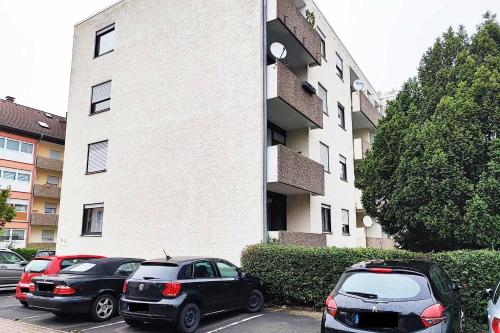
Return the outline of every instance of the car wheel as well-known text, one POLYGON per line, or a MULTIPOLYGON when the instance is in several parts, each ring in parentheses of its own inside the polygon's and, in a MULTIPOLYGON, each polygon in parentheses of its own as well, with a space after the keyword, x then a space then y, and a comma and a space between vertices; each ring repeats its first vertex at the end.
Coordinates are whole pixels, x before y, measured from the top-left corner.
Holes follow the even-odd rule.
POLYGON ((29 307, 29 304, 25 301, 20 301, 21 304, 25 307, 29 307))
POLYGON ((135 327, 140 325, 144 323, 143 322, 139 320, 135 320, 127 318, 124 318, 125 323, 132 327, 135 327))
POLYGON ((459 333, 463 333, 465 332, 466 322, 465 314, 463 310, 464 309, 460 310, 459 319, 459 333))
POLYGON ((114 297, 110 294, 102 294, 94 301, 91 307, 89 314, 92 320, 100 322, 105 321, 111 318, 114 314, 116 310, 116 302, 114 297))
POLYGON ((262 309, 264 302, 264 297, 262 293, 258 290, 253 290, 250 294, 247 301, 246 307, 246 311, 251 313, 260 312, 262 309))
POLYGON ((195 332, 199 325, 201 317, 201 313, 199 307, 193 303, 189 303, 185 305, 180 314, 177 323, 177 331, 181 333, 191 333, 195 332))

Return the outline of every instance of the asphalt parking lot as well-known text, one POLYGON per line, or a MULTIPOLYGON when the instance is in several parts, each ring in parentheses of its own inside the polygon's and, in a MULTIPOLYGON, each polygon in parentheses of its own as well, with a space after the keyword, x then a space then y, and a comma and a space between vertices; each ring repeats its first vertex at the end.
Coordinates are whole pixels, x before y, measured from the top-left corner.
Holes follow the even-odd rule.
MULTIPOLYGON (((251 314, 240 312, 234 312, 205 319, 197 332, 201 333, 213 333, 217 332, 226 333, 315 333, 319 332, 320 323, 319 314, 306 315, 302 314, 293 314, 284 311, 268 309, 261 313, 251 314)), ((109 321, 102 323, 97 323, 89 321, 83 316, 58 317, 50 313, 23 307, 14 297, 14 293, 6 292, 0 292, 0 318, 15 320, 67 332, 118 332, 122 333, 129 332, 160 332, 171 333, 176 331, 171 327, 160 325, 144 325, 138 328, 130 328, 121 317, 116 317, 109 321)))

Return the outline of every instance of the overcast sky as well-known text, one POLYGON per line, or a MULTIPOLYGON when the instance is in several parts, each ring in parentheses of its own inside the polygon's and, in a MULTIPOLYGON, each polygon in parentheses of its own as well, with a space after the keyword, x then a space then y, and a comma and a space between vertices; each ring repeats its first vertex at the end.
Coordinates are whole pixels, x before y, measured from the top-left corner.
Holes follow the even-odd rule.
MULTIPOLYGON (((316 0, 323 13, 374 87, 380 91, 387 91, 393 88, 398 88, 409 77, 414 75, 421 55, 448 26, 456 27, 463 23, 471 34, 482 18, 482 14, 488 9, 496 13, 500 13, 500 0, 316 0)), ((75 23, 116 1, 112 0, 0 0, 0 93, 0 98, 9 95, 16 97, 16 102, 46 111, 62 115, 66 113, 71 59, 73 27, 75 23)))

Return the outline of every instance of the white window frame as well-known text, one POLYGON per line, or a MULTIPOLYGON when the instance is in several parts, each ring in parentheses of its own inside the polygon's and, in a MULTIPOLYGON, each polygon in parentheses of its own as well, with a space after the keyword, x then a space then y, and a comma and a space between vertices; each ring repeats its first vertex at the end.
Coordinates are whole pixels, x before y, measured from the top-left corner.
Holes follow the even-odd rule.
POLYGON ((41 239, 42 243, 54 243, 55 239, 55 230, 42 230, 41 235, 41 239), (52 236, 50 239, 44 239, 44 232, 51 232, 52 236))
POLYGON ((329 173, 330 171, 330 165, 329 160, 330 162, 329 153, 329 146, 325 144, 322 142, 320 142, 320 160, 324 167, 324 171, 329 173), (326 148, 327 156, 326 166, 322 158, 322 149, 325 148, 326 148))
POLYGON ((328 106, 328 91, 322 84, 318 82, 318 98, 319 96, 322 101, 323 111, 324 114, 329 115, 328 106), (323 99, 320 92, 322 89, 324 92, 325 98, 323 99))
POLYGON ((24 154, 33 155, 34 149, 34 144, 29 142, 19 140, 6 137, 2 136, 0 136, 1 139, 4 139, 4 142, 2 146, 0 146, 0 149, 4 149, 5 150, 19 152, 24 154), (8 140, 13 141, 18 143, 18 149, 16 150, 11 149, 7 148, 7 142, 8 140), (23 144, 31 147, 31 152, 29 153, 22 150, 22 148, 23 144))
POLYGON ((345 209, 341 209, 341 219, 342 231, 342 235, 346 236, 350 236, 350 225, 349 210, 345 209), (347 232, 344 232, 344 226, 347 226, 347 232), (347 216, 347 224, 346 221, 344 221, 344 216, 347 216))

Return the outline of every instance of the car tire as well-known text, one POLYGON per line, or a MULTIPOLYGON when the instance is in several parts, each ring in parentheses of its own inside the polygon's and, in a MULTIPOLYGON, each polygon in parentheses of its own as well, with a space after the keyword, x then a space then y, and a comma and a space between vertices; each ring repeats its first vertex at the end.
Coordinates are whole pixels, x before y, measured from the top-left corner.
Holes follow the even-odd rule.
POLYGON ((182 333, 192 333, 196 331, 199 325, 201 318, 201 312, 199 308, 196 304, 192 303, 188 303, 183 307, 178 319, 176 325, 177 332, 182 333))
POLYGON ((101 322, 106 321, 113 317, 116 311, 116 300, 114 296, 110 294, 106 293, 98 296, 92 304, 91 309, 90 307, 89 315, 92 320, 97 322, 101 322))
POLYGON ((20 301, 20 304, 21 302, 22 306, 26 307, 30 307, 29 306, 28 302, 24 301, 20 301))
POLYGON ((132 327, 136 327, 141 325, 142 323, 143 325, 143 321, 130 319, 131 318, 124 318, 125 323, 130 326, 132 327))
POLYGON ((253 290, 250 294, 247 300, 247 303, 245 308, 247 312, 252 313, 260 312, 261 311, 264 304, 264 297, 262 293, 258 290, 253 290))

